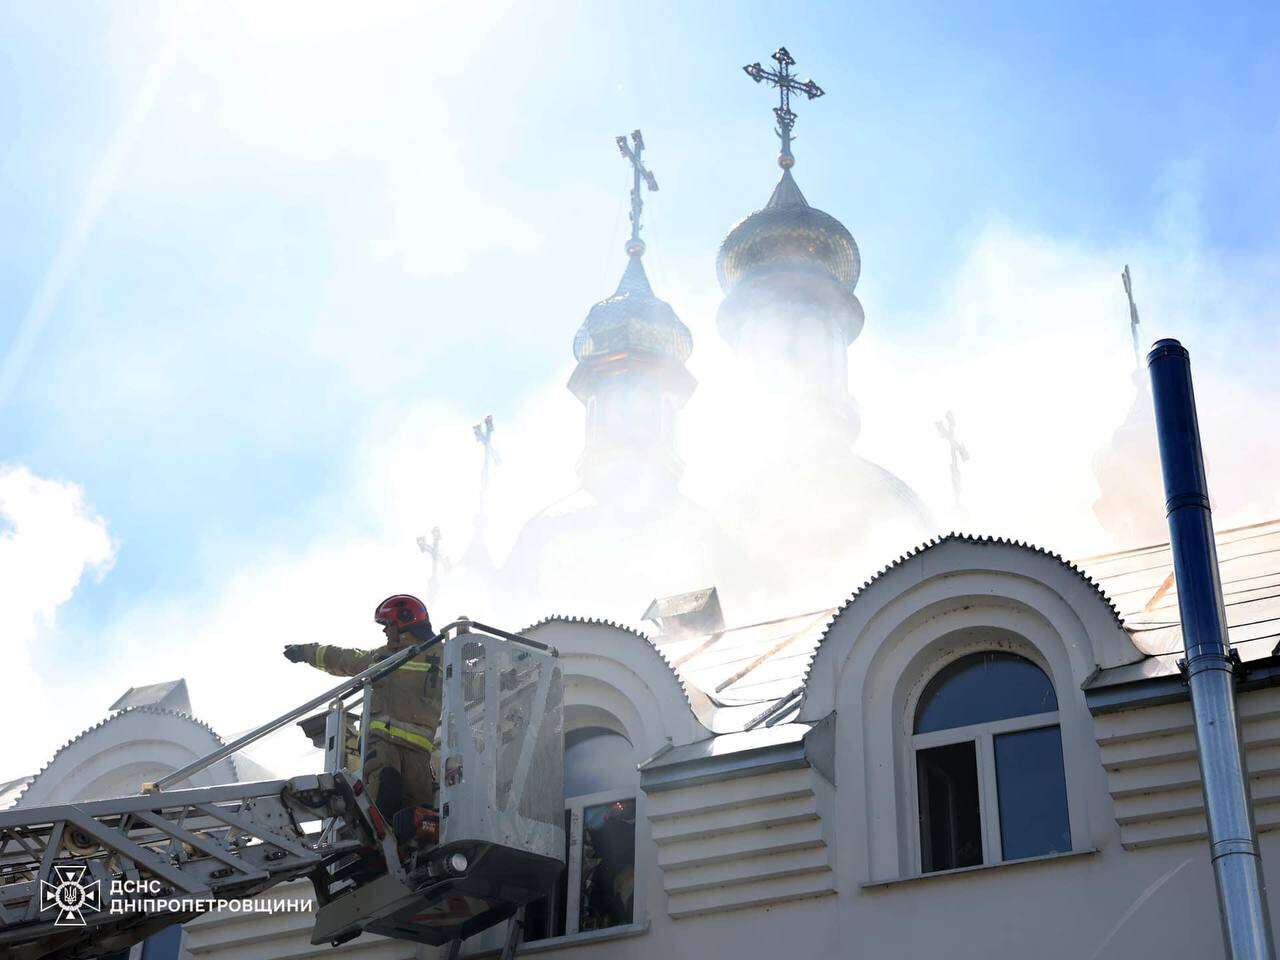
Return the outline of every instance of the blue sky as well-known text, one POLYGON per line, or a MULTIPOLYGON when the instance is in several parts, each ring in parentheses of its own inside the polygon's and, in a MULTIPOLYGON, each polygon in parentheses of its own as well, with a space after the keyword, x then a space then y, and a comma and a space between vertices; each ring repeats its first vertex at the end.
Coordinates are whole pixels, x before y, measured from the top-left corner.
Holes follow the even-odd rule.
MULTIPOLYGON (((1280 10, 1273 4, 734 4, 383 5, 373 14, 315 4, 5 4, 0 10, 0 205, 0 463, 82 491, 84 513, 105 525, 115 550, 24 620, 32 671, 59 690, 68 665, 99 664, 110 678, 134 676, 103 637, 187 629, 160 621, 162 609, 203 619, 262 558, 304 553, 318 540, 382 536, 389 521, 377 482, 408 470, 399 456, 416 438, 494 412, 502 426, 545 406, 570 450, 581 428, 571 398, 555 398, 569 370, 571 337, 591 303, 610 293, 621 270, 628 174, 611 138, 642 126, 661 186, 647 217, 651 276, 695 332, 695 358, 714 356, 715 248, 731 224, 763 203, 777 175, 770 97, 739 69, 785 43, 828 96, 799 106, 796 174, 810 201, 844 220, 861 245, 868 334, 854 346, 854 390, 865 406, 869 442, 923 491, 943 490, 946 470, 884 440, 921 380, 1008 350, 1026 364, 1073 331, 1053 302, 1068 287, 1112 312, 1088 321, 1108 359, 1073 380, 1080 393, 1101 392, 1099 436, 1113 430, 1129 400, 1127 332, 1116 273, 1130 260, 1148 328, 1183 335, 1221 391, 1223 413, 1259 407, 1276 356, 1280 142, 1280 10), (975 264, 997 274, 1004 263, 1041 270, 1009 316, 970 284, 975 264)), ((440 501, 421 510, 422 521, 470 508, 440 501)), ((963 393, 943 401, 966 413, 963 393)), ((931 430, 922 401, 920 437, 931 430)))

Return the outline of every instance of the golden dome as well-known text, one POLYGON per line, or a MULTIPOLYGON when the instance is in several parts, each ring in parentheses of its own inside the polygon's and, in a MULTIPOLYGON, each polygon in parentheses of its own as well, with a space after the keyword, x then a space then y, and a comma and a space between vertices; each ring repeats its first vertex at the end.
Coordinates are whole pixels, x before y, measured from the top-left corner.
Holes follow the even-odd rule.
POLYGON ((573 344, 575 357, 580 362, 599 356, 637 351, 657 355, 682 363, 687 360, 692 351, 692 337, 688 328, 678 317, 671 306, 654 295, 638 255, 633 254, 616 293, 593 306, 577 334, 573 344))
POLYGON ((744 279, 775 272, 818 271, 828 275, 851 293, 856 285, 860 271, 860 255, 852 235, 837 219, 808 205, 789 169, 785 170, 766 207, 749 216, 732 229, 721 246, 717 262, 718 277, 723 290, 728 294, 744 279))

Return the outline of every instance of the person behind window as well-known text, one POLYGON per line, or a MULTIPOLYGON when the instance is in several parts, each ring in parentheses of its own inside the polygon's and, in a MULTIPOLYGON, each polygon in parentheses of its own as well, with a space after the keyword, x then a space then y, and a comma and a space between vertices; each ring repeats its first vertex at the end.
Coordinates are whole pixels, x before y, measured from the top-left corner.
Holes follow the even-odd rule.
POLYGON ((632 922, 634 893, 635 801, 617 801, 606 806, 601 813, 593 812, 586 825, 593 862, 588 873, 584 856, 583 929, 588 929, 588 917, 592 927, 601 928, 632 922))

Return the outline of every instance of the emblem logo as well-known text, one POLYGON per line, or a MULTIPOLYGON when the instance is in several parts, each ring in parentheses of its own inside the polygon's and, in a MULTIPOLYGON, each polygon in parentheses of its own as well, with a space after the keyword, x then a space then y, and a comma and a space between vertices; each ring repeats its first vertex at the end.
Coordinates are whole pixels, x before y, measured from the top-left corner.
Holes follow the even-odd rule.
POLYGON ((54 882, 41 881, 40 900, 41 911, 57 908, 59 914, 53 926, 86 926, 84 911, 97 912, 101 910, 101 896, 100 881, 86 878, 87 866, 68 864, 52 866, 54 882))

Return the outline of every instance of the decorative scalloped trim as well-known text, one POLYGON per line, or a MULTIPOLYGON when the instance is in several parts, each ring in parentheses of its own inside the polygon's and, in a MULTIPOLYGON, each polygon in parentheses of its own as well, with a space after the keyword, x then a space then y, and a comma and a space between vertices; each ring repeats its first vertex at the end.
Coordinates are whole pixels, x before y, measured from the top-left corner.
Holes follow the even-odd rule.
MULTIPOLYGON (((208 724, 182 711, 151 705, 141 705, 120 710, 93 725, 62 745, 31 779, 14 800, 14 806, 20 805, 27 793, 58 760, 64 752, 89 735, 128 714, 135 713, 146 713, 173 716, 190 722, 208 732, 219 746, 226 745, 219 734, 208 724)), ((239 774, 233 756, 227 758, 238 781, 239 774)))
POLYGON ((806 689, 813 664, 831 629, 844 612, 873 586, 904 563, 948 542, 959 541, 978 544, 993 544, 1014 547, 1051 558, 1074 574, 1088 586, 1092 588, 1110 611, 1116 623, 1121 629, 1125 628, 1123 617, 1115 604, 1100 585, 1076 565, 1055 552, 1028 542, 1001 537, 968 534, 954 531, 939 537, 933 538, 907 552, 871 576, 859 587, 855 589, 830 617, 805 666, 802 682, 806 689))
MULTIPOLYGON (((596 618, 569 616, 556 614, 545 617, 517 632, 522 634, 530 630, 553 623, 577 624, 608 627, 628 633, 645 642, 651 651, 656 654, 678 683, 687 705, 697 715, 692 702, 689 685, 667 656, 661 650, 648 635, 635 628, 615 621, 596 618)), ((706 693, 700 690, 699 694, 710 699, 706 693)))

